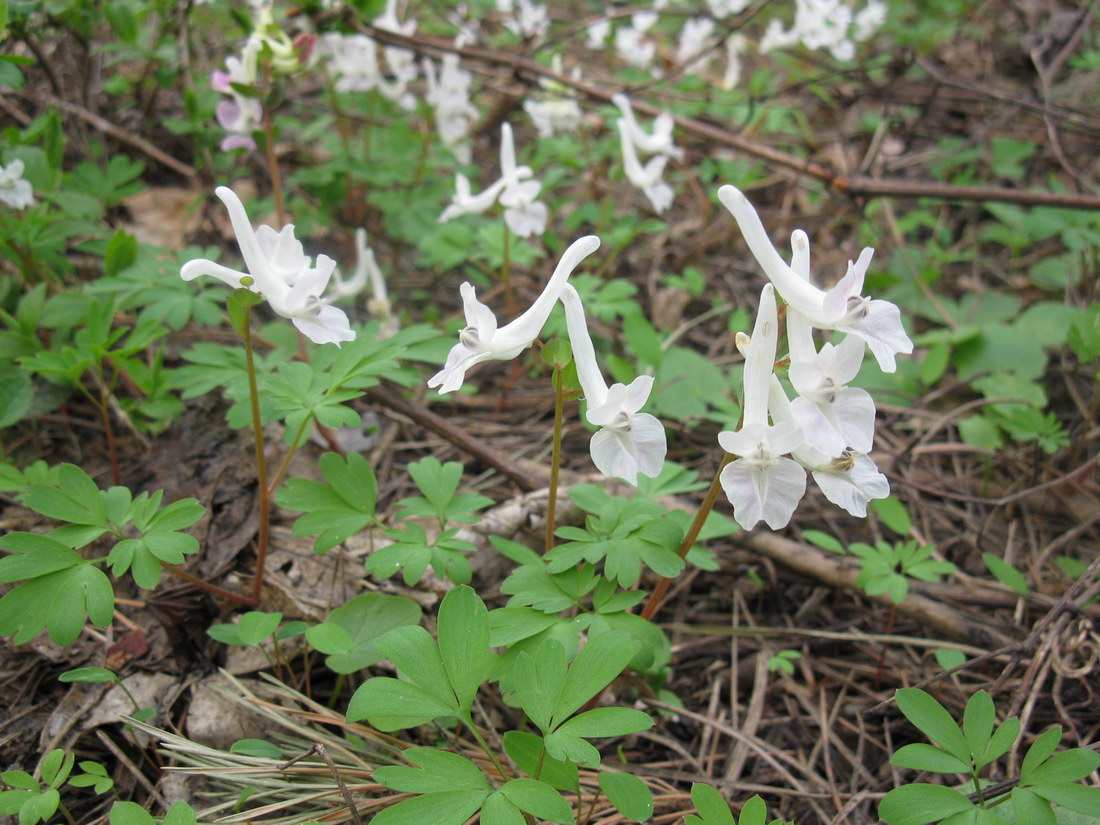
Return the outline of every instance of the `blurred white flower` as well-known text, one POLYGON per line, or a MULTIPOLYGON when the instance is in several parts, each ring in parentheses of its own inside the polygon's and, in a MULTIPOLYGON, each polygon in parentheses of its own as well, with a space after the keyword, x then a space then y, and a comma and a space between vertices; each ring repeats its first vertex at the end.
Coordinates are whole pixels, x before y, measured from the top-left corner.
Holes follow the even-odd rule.
POLYGON ((680 31, 676 58, 679 63, 685 64, 685 71, 690 73, 701 74, 706 71, 714 55, 710 48, 715 27, 715 23, 713 19, 706 17, 693 17, 686 20, 680 31))
POLYGON ((181 277, 187 281, 203 275, 215 277, 235 289, 245 288, 264 297, 276 314, 291 320, 302 333, 316 343, 336 343, 353 340, 355 336, 343 311, 326 303, 322 298, 335 268, 335 261, 324 255, 317 256, 316 265, 305 255, 301 242, 295 238, 293 225, 289 224, 278 232, 266 224, 253 231, 243 204, 231 189, 223 186, 214 191, 226 206, 248 273, 241 273, 206 259, 196 259, 186 262, 181 269, 181 277))
POLYGON ((521 238, 544 234, 549 211, 546 205, 536 199, 541 189, 541 183, 534 180, 519 182, 513 180, 501 193, 499 201, 506 208, 504 212, 504 220, 511 231, 521 238))
POLYGON ((540 100, 529 98, 524 101, 523 107, 530 117, 540 137, 546 138, 551 137, 557 132, 571 132, 577 129, 582 119, 582 112, 576 99, 561 97, 548 97, 540 100))
POLYGON ((672 134, 675 123, 671 114, 663 111, 654 119, 652 131, 648 132, 637 123, 629 97, 622 93, 614 93, 611 102, 620 110, 627 133, 635 147, 643 153, 666 155, 679 160, 683 160, 683 150, 674 144, 672 134))
POLYGON ((748 6, 750 0, 706 0, 706 4, 713 16, 719 19, 741 12, 748 6))
POLYGON ((739 32, 731 35, 726 39, 726 53, 727 61, 726 70, 719 84, 720 88, 727 90, 732 90, 737 86, 740 80, 742 71, 741 55, 748 43, 747 38, 739 32))
MULTIPOLYGON (((381 84, 377 87, 382 94, 400 105, 404 110, 411 111, 415 106, 415 98, 407 89, 409 83, 417 78, 416 53, 409 49, 395 46, 384 46, 383 56, 386 67, 395 81, 391 84, 381 84)), ((387 0, 384 11, 371 22, 378 28, 398 34, 409 36, 416 32, 417 24, 413 18, 401 23, 397 14, 397 0, 387 0)))
POLYGON ((630 25, 620 26, 615 32, 615 49, 621 59, 633 65, 645 68, 649 68, 657 74, 656 67, 653 61, 656 51, 656 45, 653 40, 645 37, 646 32, 658 18, 654 12, 645 11, 636 13, 632 16, 630 25))
POLYGON ((479 113, 470 100, 471 73, 460 68, 458 54, 446 53, 441 57, 440 71, 437 78, 434 63, 427 57, 423 61, 427 86, 426 100, 433 108, 437 128, 443 145, 452 151, 459 163, 470 163, 471 153, 469 145, 463 142, 468 135, 472 123, 479 113))
POLYGON ((0 168, 0 201, 14 209, 23 209, 34 204, 33 191, 30 183, 22 177, 25 168, 24 163, 21 159, 14 159, 8 164, 0 168))
POLYGON ((913 344, 905 333, 897 306, 887 301, 871 299, 860 295, 873 250, 866 247, 855 263, 849 262, 847 275, 827 292, 816 288, 787 265, 774 248, 755 210, 743 194, 730 184, 719 188, 719 199, 735 218, 753 255, 771 281, 790 305, 805 316, 815 328, 837 330, 857 336, 867 343, 882 369, 888 373, 896 370, 895 354, 913 352, 913 344))
POLYGON ((637 156, 634 143, 630 136, 628 126, 621 118, 617 123, 620 134, 620 139, 625 175, 633 185, 643 190, 656 212, 660 213, 670 206, 674 196, 672 188, 662 180, 663 171, 668 159, 668 155, 660 154, 653 157, 643 166, 637 156))
POLYGON ((549 27, 549 20, 548 11, 545 6, 526 0, 497 0, 497 10, 506 15, 504 25, 507 30, 520 37, 533 38, 544 36, 549 27))
POLYGON ((263 115, 262 107, 259 100, 241 93, 232 86, 254 87, 257 81, 258 57, 263 41, 255 35, 247 40, 240 59, 233 55, 226 59, 227 72, 216 70, 211 74, 211 87, 216 91, 229 95, 231 99, 219 101, 215 113, 219 125, 229 133, 221 142, 220 148, 223 152, 238 148, 257 148, 251 132, 259 128, 263 115))
POLYGON ((586 236, 577 240, 566 249, 542 293, 527 310, 507 325, 498 328, 495 314, 477 299, 472 284, 465 282, 460 287, 467 326, 459 334, 459 342, 451 350, 442 369, 428 380, 428 386, 442 393, 449 393, 460 388, 469 369, 477 364, 490 360, 509 360, 531 345, 540 333, 554 305, 558 300, 569 276, 580 262, 599 247, 599 237, 586 236))
POLYGON ((594 464, 601 473, 636 484, 638 473, 652 478, 660 474, 667 449, 665 429, 653 415, 639 412, 647 401, 652 389, 654 378, 646 375, 637 377, 629 386, 617 382, 608 388, 601 374, 588 330, 580 297, 572 285, 566 284, 560 297, 565 310, 568 333, 578 377, 588 405, 586 417, 590 423, 601 428, 593 435, 590 448, 594 464))
POLYGON ((605 17, 600 18, 589 24, 586 30, 587 36, 585 45, 590 49, 595 50, 602 50, 605 46, 609 35, 611 31, 611 23, 609 19, 605 17))
POLYGON ((865 7, 855 15, 855 31, 854 36, 856 40, 861 42, 870 38, 884 25, 888 9, 887 4, 881 0, 870 0, 865 7))

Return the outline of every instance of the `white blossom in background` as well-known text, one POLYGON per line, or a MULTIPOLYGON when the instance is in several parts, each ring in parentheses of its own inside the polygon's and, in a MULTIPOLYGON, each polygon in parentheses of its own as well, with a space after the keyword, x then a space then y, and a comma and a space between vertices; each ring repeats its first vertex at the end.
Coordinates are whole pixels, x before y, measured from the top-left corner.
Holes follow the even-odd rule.
POLYGON ((382 337, 392 337, 399 329, 399 322, 392 310, 383 273, 376 260, 375 254, 367 242, 367 231, 359 227, 355 232, 356 266, 351 277, 345 280, 338 268, 334 271, 332 281, 323 299, 323 303, 330 303, 357 295, 369 284, 371 296, 367 299, 367 310, 374 317, 379 319, 382 323, 379 333, 382 337))
POLYGON ((25 167, 24 162, 20 159, 14 159, 5 166, 0 166, 0 201, 14 209, 24 209, 34 204, 33 191, 31 184, 22 177, 25 167))
POLYGON ((857 14, 853 14, 852 8, 843 0, 796 0, 795 20, 788 30, 779 19, 772 18, 759 44, 759 52, 765 53, 775 48, 791 46, 800 42, 809 49, 828 49, 837 60, 850 60, 856 55, 853 39, 860 41, 869 38, 884 23, 887 9, 882 0, 872 0, 857 14))
POLYGON ((240 58, 232 55, 226 59, 227 72, 216 70, 211 74, 211 87, 216 91, 231 97, 218 103, 215 114, 219 125, 229 133, 220 144, 221 152, 238 148, 256 149, 256 144, 251 132, 259 128, 263 113, 260 100, 246 96, 233 88, 233 84, 253 88, 257 81, 259 52, 263 44, 258 37, 251 36, 246 43, 240 58))
POLYGON ((705 17, 694 17, 686 20, 680 31, 676 59, 678 63, 685 64, 685 71, 689 73, 700 74, 704 73, 715 56, 710 48, 713 44, 712 36, 715 28, 715 23, 713 19, 705 17))
POLYGON ((743 382, 743 426, 737 432, 723 431, 718 436, 719 443, 726 452, 738 456, 720 473, 720 482, 734 509, 735 518, 743 529, 750 530, 762 519, 771 529, 780 529, 788 524, 806 490, 806 471, 798 462, 785 456, 803 445, 806 440, 802 431, 795 423, 784 421, 768 424, 769 395, 774 371, 779 326, 773 285, 767 283, 762 290, 757 318, 746 351, 743 382))
MULTIPOLYGON (((583 116, 579 105, 564 84, 554 79, 542 78, 539 83, 543 91, 538 97, 529 97, 523 102, 523 107, 530 117, 540 137, 551 137, 557 132, 574 132, 579 126, 583 116)), ((550 66, 555 73, 561 74, 563 70, 560 55, 555 55, 550 66)), ((575 66, 571 73, 575 80, 581 80, 580 68, 575 66)))
POLYGON ((549 16, 546 6, 527 0, 496 0, 496 6, 498 11, 505 15, 503 25, 507 30, 520 37, 532 39, 544 36, 549 27, 549 16))
POLYGON ((435 64, 427 57, 423 61, 427 86, 426 100, 433 108, 436 125, 443 145, 449 149, 460 163, 467 164, 471 159, 471 147, 464 142, 469 134, 471 125, 478 115, 477 109, 470 101, 471 74, 460 67, 458 54, 447 53, 442 56, 438 77, 435 70, 435 64))
POLYGON ((445 394, 460 388, 468 370, 477 364, 490 360, 510 360, 532 344, 542 330, 569 277, 580 262, 600 246, 599 237, 587 235, 577 240, 566 249, 542 293, 527 310, 507 325, 498 328, 495 314, 477 299, 472 284, 465 282, 460 287, 467 326, 459 332, 459 341, 451 350, 442 369, 428 381, 427 385, 445 394))
POLYGON ((509 229, 519 237, 524 238, 536 235, 540 236, 544 233, 548 216, 548 209, 545 204, 537 200, 542 184, 534 179, 520 182, 513 182, 504 188, 498 201, 505 207, 504 219, 509 229))
POLYGON ((672 136, 675 121, 669 112, 662 112, 654 119, 652 130, 648 132, 637 123, 629 97, 622 93, 616 93, 612 95, 612 102, 620 111, 631 141, 642 153, 667 155, 681 161, 683 157, 683 150, 674 144, 672 136))
POLYGON ((914 345, 905 332, 898 307, 888 301, 872 299, 861 295, 865 275, 873 253, 871 248, 865 248, 856 262, 849 261, 847 275, 829 290, 818 289, 786 263, 774 248, 755 210, 743 194, 732 185, 725 185, 718 190, 719 199, 735 218, 752 253, 768 277, 789 305, 806 317, 814 328, 840 331, 859 337, 868 345, 883 371, 893 373, 896 369, 895 355, 912 353, 914 345))
POLYGON ((407 84, 386 78, 379 67, 377 43, 371 38, 362 34, 345 35, 337 33, 328 33, 319 38, 318 53, 328 58, 335 79, 334 88, 341 92, 368 92, 376 89, 386 98, 397 102, 404 108, 408 108, 415 102, 407 90, 407 84))
POLYGON ((674 195, 671 186, 662 180, 663 171, 668 159, 668 155, 660 154, 653 156, 643 166, 638 157, 635 145, 629 133, 629 128, 621 118, 617 123, 620 134, 620 141, 625 175, 630 183, 643 191, 656 212, 661 213, 671 205, 674 195))
POLYGON ((602 50, 606 45, 609 36, 611 32, 611 21, 607 18, 600 18, 588 25, 586 29, 586 39, 585 43, 586 47, 592 50, 602 50))
POLYGON ((501 155, 501 174, 500 178, 476 196, 472 192, 470 182, 463 173, 456 173, 456 191, 450 203, 439 217, 438 222, 443 223, 463 215, 480 214, 486 211, 496 203, 505 188, 531 177, 533 173, 529 166, 516 166, 513 134, 510 125, 506 123, 502 125, 501 155))
POLYGON ((629 386, 617 382, 609 388, 604 381, 596 359, 579 294, 569 283, 562 290, 561 300, 565 311, 568 334, 579 381, 588 406, 586 417, 590 423, 600 428, 592 437, 590 448, 593 461, 600 473, 636 484, 638 474, 656 478, 662 469, 667 447, 665 429, 654 416, 640 412, 652 390, 654 379, 646 375, 637 377, 629 386))
POLYGON ((620 58, 630 64, 644 68, 648 68, 656 75, 660 73, 654 63, 656 44, 652 39, 646 37, 646 32, 657 21, 658 15, 651 11, 642 11, 632 14, 630 25, 620 26, 615 32, 615 49, 620 58))
POLYGON ((293 225, 289 224, 278 232, 266 224, 253 231, 243 204, 230 188, 222 186, 214 191, 226 206, 247 270, 247 275, 206 259, 196 259, 186 262, 181 269, 181 277, 188 281, 203 275, 215 277, 234 289, 245 288, 264 297, 276 314, 291 320, 302 333, 316 343, 336 343, 354 340, 355 335, 344 312, 322 299, 336 266, 335 261, 327 256, 318 254, 315 264, 304 252, 301 242, 296 239, 293 225))
POLYGON ((740 81, 742 70, 741 56, 748 44, 747 38, 739 32, 731 35, 726 39, 726 69, 722 78, 719 82, 719 87, 728 91, 736 88, 740 81))
MULTIPOLYGON (((415 106, 415 98, 408 90, 408 86, 418 75, 415 52, 409 49, 393 46, 384 46, 383 51, 384 63, 393 80, 392 84, 377 86, 380 92, 406 110, 411 111, 415 106)), ((417 26, 416 21, 411 19, 401 23, 397 13, 397 0, 388 0, 383 12, 371 22, 378 28, 398 34, 409 36, 415 33, 417 26)))
POLYGON ((733 14, 739 13, 749 6, 749 0, 706 0, 706 4, 711 13, 715 18, 722 19, 733 14))

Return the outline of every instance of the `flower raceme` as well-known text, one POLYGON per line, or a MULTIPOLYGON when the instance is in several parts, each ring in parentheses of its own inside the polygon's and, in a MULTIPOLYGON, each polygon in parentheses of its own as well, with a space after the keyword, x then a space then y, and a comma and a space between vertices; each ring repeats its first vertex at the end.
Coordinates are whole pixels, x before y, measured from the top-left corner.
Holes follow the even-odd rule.
POLYGON ((599 247, 601 241, 595 236, 586 236, 577 240, 566 249, 542 293, 527 310, 507 325, 498 328, 496 317, 491 309, 476 299, 473 285, 467 282, 460 286, 467 326, 459 334, 459 341, 451 350, 442 369, 428 381, 428 386, 444 394, 461 388, 467 370, 479 363, 491 360, 509 360, 531 345, 540 333, 554 305, 558 300, 569 276, 579 263, 599 247))
POLYGON ((238 195, 225 186, 216 188, 215 193, 226 206, 247 270, 248 282, 245 274, 206 259, 196 259, 186 262, 181 269, 181 277, 187 281, 203 275, 212 276, 235 289, 244 288, 263 296, 276 314, 289 319, 308 338, 318 344, 350 341, 356 338, 345 313, 322 298, 335 269, 335 261, 324 255, 317 256, 315 265, 305 254, 301 242, 295 238, 293 225, 288 225, 278 232, 266 224, 254 231, 238 195))
POLYGON ((561 295, 570 342, 581 387, 588 405, 587 420, 600 428, 593 436, 590 449, 594 464, 601 473, 636 484, 638 474, 654 477, 660 474, 667 448, 664 428, 653 415, 638 412, 648 400, 654 381, 653 377, 646 375, 639 376, 628 386, 617 382, 608 388, 598 367, 579 294, 570 284, 565 284, 561 295))

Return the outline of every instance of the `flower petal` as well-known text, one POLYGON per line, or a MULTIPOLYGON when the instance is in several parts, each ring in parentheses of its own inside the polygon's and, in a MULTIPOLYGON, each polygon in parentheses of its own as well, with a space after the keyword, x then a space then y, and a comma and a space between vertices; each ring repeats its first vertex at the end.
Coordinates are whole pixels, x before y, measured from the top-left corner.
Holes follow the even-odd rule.
POLYGON ((308 338, 316 344, 334 343, 339 347, 341 342, 355 340, 356 334, 350 327, 347 315, 339 308, 331 306, 321 306, 315 316, 295 316, 291 319, 295 326, 308 338))
POLYGON ((482 343, 487 344, 492 341, 497 329, 497 319, 491 309, 477 299, 474 286, 468 282, 464 282, 460 287, 461 294, 467 327, 475 329, 479 339, 482 343))
POLYGON ((245 274, 231 269, 207 259, 193 259, 182 265, 180 275, 183 280, 190 281, 197 277, 206 275, 216 278, 234 289, 242 288, 241 279, 245 274))

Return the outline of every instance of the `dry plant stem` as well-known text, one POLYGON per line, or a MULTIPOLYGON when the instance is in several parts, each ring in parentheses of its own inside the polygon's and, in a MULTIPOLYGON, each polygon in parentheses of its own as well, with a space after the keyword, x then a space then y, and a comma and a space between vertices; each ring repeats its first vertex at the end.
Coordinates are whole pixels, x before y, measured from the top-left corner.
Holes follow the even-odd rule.
MULTIPOLYGON (((728 464, 735 460, 736 456, 727 453, 717 470, 705 497, 677 552, 681 559, 685 558, 690 549, 694 544, 706 520, 713 508, 721 491, 721 473, 728 464)), ((660 607, 663 598, 672 582, 672 578, 662 578, 651 594, 640 615, 645 619, 651 619, 660 607)))
POLYGON ((275 151, 274 134, 271 117, 270 107, 265 107, 262 119, 262 129, 264 137, 265 150, 275 204, 278 229, 282 229, 287 224, 282 179, 275 151))
POLYGON ((563 424, 564 394, 562 369, 555 365, 552 383, 554 387, 555 398, 552 453, 551 471, 548 495, 546 519, 545 552, 549 553, 554 547, 554 534, 556 523, 556 513, 557 493, 559 480, 563 424))
MULTIPOLYGON (((881 649, 876 669, 874 680, 874 690, 878 691, 884 670, 887 649, 887 645, 884 643, 881 649)), ((896 604, 891 604, 889 611, 885 635, 889 636, 893 634, 897 613, 897 608, 896 604)))
POLYGON ((258 606, 262 589, 268 544, 270 515, 270 498, 264 442, 250 324, 252 308, 245 306, 242 324, 242 335, 245 351, 257 472, 259 520, 257 543, 256 569, 249 604, 258 606))
POLYGON ((193 585, 220 597, 243 604, 251 604, 250 597, 220 587, 210 583, 190 573, 175 565, 160 560, 160 566, 193 585))
POLYGON ((322 744, 317 743, 313 745, 313 751, 317 753, 325 762, 329 768, 335 781, 346 804, 352 821, 356 825, 362 825, 362 820, 355 805, 354 801, 335 764, 325 748, 322 744))
POLYGON ((109 405, 105 396, 101 396, 95 404, 100 413, 103 424, 105 437, 111 469, 112 479, 115 486, 121 486, 122 484, 115 434, 110 419, 109 405))

